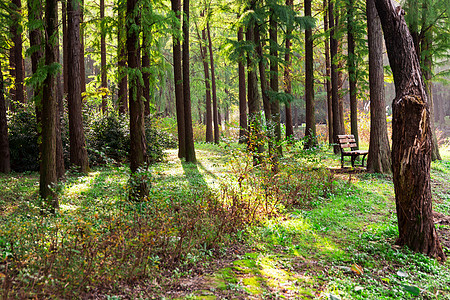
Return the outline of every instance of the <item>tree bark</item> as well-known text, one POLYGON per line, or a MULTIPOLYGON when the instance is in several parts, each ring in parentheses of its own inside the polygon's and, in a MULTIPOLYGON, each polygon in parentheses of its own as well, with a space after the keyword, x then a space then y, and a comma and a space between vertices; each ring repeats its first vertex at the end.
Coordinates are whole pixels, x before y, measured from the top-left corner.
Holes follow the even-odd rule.
POLYGON ((21 25, 21 18, 22 11, 21 4, 21 0, 12 0, 12 7, 11 14, 12 24, 11 28, 12 36, 13 47, 14 57, 14 74, 15 78, 14 95, 14 100, 18 103, 25 103, 24 82, 25 75, 24 66, 24 62, 22 52, 23 45, 22 34, 23 29, 21 25))
POLYGON ((3 74, 1 70, 2 68, 0 59, 0 172, 4 173, 8 173, 11 171, 10 160, 10 152, 8 134, 8 130, 6 114, 6 105, 4 91, 4 87, 3 74))
POLYGON ((127 86, 127 75, 126 70, 127 64, 126 41, 125 20, 126 3, 125 0, 118 0, 118 57, 118 99, 119 113, 124 114, 128 111, 127 86))
POLYGON ((101 39, 100 43, 101 65, 101 88, 103 89, 104 95, 102 95, 102 104, 101 106, 103 115, 107 113, 107 97, 106 93, 107 89, 107 79, 106 56, 106 29, 104 25, 105 19, 104 21, 105 15, 105 0, 100 0, 100 20, 101 24, 100 29, 101 30, 100 35, 101 39))
POLYGON ((183 24, 182 28, 183 32, 182 58, 183 64, 182 63, 183 75, 183 90, 184 118, 185 124, 184 122, 186 149, 186 162, 195 162, 196 160, 194 144, 193 133, 192 120, 190 86, 190 65, 189 42, 189 20, 190 16, 189 11, 189 0, 183 0, 183 24))
MULTIPOLYGON (((177 125, 178 133, 178 143, 179 147, 178 156, 180 158, 186 157, 186 145, 184 111, 183 90, 182 67, 182 60, 181 45, 180 38, 175 33, 172 38, 173 40, 173 54, 174 76, 175 91, 176 107, 177 125)), ((181 0, 171 0, 172 9, 181 24, 181 0)), ((176 33, 180 31, 179 23, 174 22, 173 27, 174 32, 176 33)))
MULTIPOLYGON (((238 63, 239 85, 239 123, 240 127, 239 136, 239 143, 246 143, 248 138, 247 113, 246 88, 245 71, 244 60, 244 56, 240 56, 238 63)), ((238 42, 242 42, 244 38, 243 33, 243 28, 239 26, 238 33, 238 42)))
MULTIPOLYGON (((59 207, 58 199, 53 186, 57 183, 56 160, 56 121, 57 105, 56 74, 49 72, 44 82, 42 102, 42 119, 41 123, 42 131, 42 141, 41 148, 42 150, 40 168, 40 196, 44 199, 45 209, 49 209, 53 214, 59 207)), ((56 59, 55 39, 58 33, 57 26, 57 0, 46 0, 46 12, 45 16, 46 20, 45 65, 49 67, 57 62, 56 59)))
MULTIPOLYGON (((287 25, 286 31, 285 50, 285 57, 284 80, 284 85, 285 83, 284 92, 287 94, 292 95, 292 84, 291 69, 292 65, 290 56, 291 46, 292 25, 287 25)), ((285 113, 286 139, 289 140, 293 140, 294 136, 293 127, 292 114, 291 103, 289 100, 285 105, 285 113)), ((286 0, 286 6, 288 6, 292 9, 293 4, 293 0, 286 0)))
MULTIPOLYGON (((62 82, 61 80, 63 75, 60 73, 58 73, 55 78, 56 82, 56 99, 57 105, 56 120, 56 167, 57 179, 60 180, 64 179, 65 175, 65 171, 64 152, 62 140, 62 121, 64 114, 64 92, 62 82)), ((60 60, 60 50, 59 29, 57 28, 58 33, 55 36, 55 50, 56 60, 59 64, 60 60)), ((58 14, 56 14, 56 24, 59 24, 58 18, 58 14)))
MULTIPOLYGON (((331 76, 330 50, 329 42, 326 36, 324 39, 325 48, 324 46, 325 55, 326 77, 325 87, 326 91, 327 98, 328 134, 329 145, 334 144, 333 123, 332 97, 331 76)), ((325 11, 324 14, 324 32, 327 32, 329 28, 328 16, 329 14, 326 10, 328 5, 327 0, 323 0, 323 6, 325 11)))
POLYGON ((61 1, 62 7, 62 20, 63 42, 63 82, 64 94, 68 94, 68 68, 69 70, 68 58, 69 54, 68 53, 68 44, 67 23, 67 2, 65 1, 61 1))
POLYGON ((209 50, 211 70, 211 84, 212 92, 213 108, 212 106, 213 112, 214 135, 214 141, 217 145, 218 144, 220 140, 220 131, 218 121, 218 109, 217 92, 216 83, 215 68, 212 44, 211 34, 209 20, 207 23, 207 34, 208 38, 209 50))
POLYGON ((396 94, 393 104, 393 147, 392 152, 393 174, 399 232, 398 244, 407 246, 414 251, 421 252, 429 256, 442 260, 446 258, 439 241, 438 235, 434 225, 432 210, 432 201, 430 179, 431 143, 430 112, 417 54, 414 48, 414 44, 403 16, 404 12, 400 6, 393 7, 391 1, 385 0, 376 0, 375 4, 382 24, 390 65, 393 73, 396 94))
POLYGON ((355 22, 354 17, 355 12, 354 1, 356 0, 350 0, 348 4, 347 11, 347 23, 348 45, 348 69, 349 77, 350 109, 350 113, 351 133, 354 137, 358 148, 359 148, 358 123, 357 110, 357 78, 356 69, 355 54, 355 50, 354 23, 355 22))
POLYGON ((149 33, 150 29, 146 28, 143 33, 142 44, 143 55, 142 58, 142 78, 144 83, 143 88, 143 98, 145 99, 144 106, 144 115, 146 116, 150 115, 150 102, 151 98, 150 83, 150 73, 148 70, 150 67, 150 48, 149 33))
MULTIPOLYGON (((314 91, 314 69, 313 65, 314 61, 313 54, 313 48, 312 29, 306 29, 305 32, 305 93, 306 113, 305 141, 304 148, 307 149, 311 149, 317 145, 316 134, 315 114, 314 91)), ((305 16, 311 17, 311 10, 312 0, 304 0, 305 9, 305 16)))
MULTIPOLYGON (((85 93, 86 91, 86 77, 85 64, 84 33, 84 29, 83 25, 84 21, 84 0, 76 0, 79 1, 80 8, 79 11, 80 12, 79 17, 80 23, 79 27, 80 33, 79 32, 80 44, 80 71, 81 93, 85 93)), ((84 100, 84 98, 82 95, 82 100, 84 100)))
POLYGON ((329 27, 331 28, 330 35, 330 49, 331 71, 331 89, 332 107, 333 115, 334 153, 336 154, 340 152, 339 142, 337 136, 343 133, 341 129, 342 127, 339 109, 339 98, 338 91, 339 87, 338 80, 338 74, 336 62, 336 58, 338 50, 338 44, 337 40, 335 36, 336 26, 334 18, 334 6, 333 1, 329 1, 329 12, 328 10, 329 18, 329 27))
POLYGON ((389 142, 387 130, 386 111, 384 83, 383 54, 383 44, 380 20, 375 5, 374 0, 366 0, 366 7, 368 34, 369 66, 370 105, 370 138, 369 151, 367 163, 367 169, 369 172, 382 173, 391 173, 391 162, 389 142))
POLYGON ((82 77, 80 65, 81 58, 80 27, 80 8, 78 0, 71 0, 67 2, 67 8, 68 26, 67 30, 68 36, 68 65, 70 66, 68 70, 68 97, 69 119, 70 156, 71 164, 77 166, 81 172, 86 173, 89 171, 89 166, 82 119, 82 99, 81 95, 82 91, 82 86, 81 79, 82 77))

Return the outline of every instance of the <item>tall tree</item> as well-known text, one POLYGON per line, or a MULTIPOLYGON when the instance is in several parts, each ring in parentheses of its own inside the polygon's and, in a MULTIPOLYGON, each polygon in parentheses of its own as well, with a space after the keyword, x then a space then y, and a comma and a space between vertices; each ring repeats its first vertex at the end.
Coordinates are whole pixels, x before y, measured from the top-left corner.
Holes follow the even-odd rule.
POLYGON ((355 49, 356 45, 355 40, 355 20, 354 16, 355 12, 354 1, 356 0, 349 0, 347 7, 347 30, 348 52, 348 58, 347 63, 349 78, 350 107, 350 113, 351 133, 354 137, 358 148, 359 146, 358 128, 357 111, 357 79, 356 68, 355 49))
POLYGON ((79 0, 69 0, 67 3, 67 19, 68 49, 68 77, 68 101, 69 123, 70 155, 71 164, 77 166, 81 172, 85 173, 89 171, 89 166, 82 119, 82 99, 81 95, 82 91, 82 77, 80 65, 81 60, 80 25, 80 13, 81 9, 79 0))
POLYGON ((3 74, 1 70, 2 68, 0 59, 0 172, 4 173, 8 173, 11 171, 10 160, 10 152, 8 134, 8 130, 6 114, 6 105, 4 93, 4 87, 3 74))
POLYGON ((68 53, 68 44, 67 23, 67 1, 61 1, 62 7, 62 29, 63 35, 62 33, 63 39, 63 82, 64 94, 68 94, 68 68, 69 70, 68 58, 69 54, 68 53))
POLYGON ((334 1, 329 1, 328 14, 329 19, 330 35, 330 44, 331 76, 331 91, 332 101, 333 123, 334 145, 334 153, 336 154, 340 152, 339 146, 338 135, 343 134, 341 121, 339 109, 339 98, 338 91, 339 87, 338 78, 338 74, 336 58, 338 53, 338 44, 337 40, 336 35, 337 22, 335 22, 334 13, 334 1))
POLYGON ((391 173, 391 157, 387 129, 384 83, 383 54, 383 40, 380 20, 375 5, 374 0, 366 0, 366 7, 368 34, 369 64, 370 107, 370 138, 369 151, 367 163, 367 168, 369 172, 384 173, 391 173))
MULTIPOLYGON (((245 57, 241 54, 238 60, 238 65, 239 87, 239 124, 240 128, 239 135, 239 143, 246 143, 248 135, 247 120, 247 109, 246 90, 245 70, 244 61, 245 57)), ((244 39, 243 31, 243 27, 241 25, 238 29, 238 35, 237 33, 238 42, 242 42, 244 39)))
MULTIPOLYGON (((325 35, 324 41, 325 47, 324 46, 325 56, 326 78, 325 86, 326 90, 327 102, 327 106, 328 128, 328 140, 330 145, 334 143, 333 124, 332 96, 331 79, 331 73, 330 52, 330 48, 328 39, 325 35)), ((328 5, 327 0, 323 0, 324 16, 324 32, 328 32, 329 27, 328 24, 328 14, 327 9, 328 5)))
POLYGON ((151 98, 150 83, 150 41, 149 37, 150 33, 150 28, 143 29, 142 42, 142 48, 141 46, 143 52, 142 57, 142 71, 143 87, 144 109, 144 115, 146 116, 150 115, 150 102, 151 98))
POLYGON ((278 168, 278 157, 282 155, 281 137, 280 114, 280 103, 277 98, 279 81, 278 72, 278 28, 277 17, 273 6, 271 6, 269 10, 269 28, 270 50, 270 54, 271 58, 270 63, 270 87, 272 94, 272 98, 270 102, 271 106, 271 120, 273 128, 273 136, 276 143, 274 149, 275 150, 272 157, 273 165, 273 169, 276 171, 278 168))
POLYGON ((85 46, 84 39, 85 41, 84 34, 84 0, 77 0, 79 3, 79 18, 80 22, 79 27, 80 33, 79 31, 80 45, 80 72, 81 92, 84 93, 86 92, 86 82, 85 61, 85 46))
MULTIPOLYGON (((291 66, 292 66, 290 54, 291 54, 291 37, 293 29, 293 24, 289 22, 286 26, 285 52, 285 58, 284 81, 284 85, 285 83, 284 92, 289 95, 293 94, 292 93, 292 85, 291 66)), ((291 101, 287 101, 285 104, 285 116, 286 120, 285 124, 286 128, 286 139, 290 140, 294 137, 292 117, 291 101)), ((293 8, 293 0, 286 0, 286 6, 293 8)))
POLYGON ((40 170, 40 195, 44 200, 45 208, 53 212, 59 208, 58 198, 53 188, 57 181, 56 162, 56 116, 57 112, 56 79, 57 67, 55 41, 58 33, 57 26, 57 0, 46 0, 45 11, 46 28, 45 37, 45 64, 48 70, 44 85, 42 99, 42 116, 41 120, 42 136, 40 170))
MULTIPOLYGON (((305 30, 305 97, 306 109, 305 146, 304 144, 305 149, 309 149, 313 147, 317 144, 316 135, 315 113, 314 92, 314 71, 313 64, 314 66, 313 50, 313 46, 312 29, 310 28, 305 30)), ((312 0, 305 0, 304 2, 305 16, 310 17, 312 16, 311 12, 312 0)))
POLYGON ((106 115, 107 107, 107 98, 106 94, 107 86, 107 77, 106 54, 106 39, 105 16, 105 0, 100 0, 100 44, 101 66, 101 88, 103 89, 102 102, 101 109, 102 107, 102 113, 106 115))
POLYGON ((182 59, 183 88, 184 119, 185 139, 186 162, 195 162, 196 160, 193 135, 192 119, 191 104, 190 81, 190 65, 189 42, 189 26, 190 22, 189 5, 189 0, 183 0, 183 24, 182 28, 183 32, 182 59))
POLYGON ((207 22, 207 31, 209 50, 211 70, 211 81, 212 95, 213 105, 212 109, 213 113, 214 135, 214 141, 217 145, 218 144, 220 139, 220 134, 218 118, 218 107, 217 92, 216 83, 215 68, 213 51, 212 46, 211 32, 210 28, 209 19, 207 22))
POLYGON ((172 38, 173 40, 173 55, 174 77, 175 90, 176 108, 177 125, 178 133, 178 157, 182 158, 186 157, 186 145, 184 111, 183 90, 182 67, 182 60, 181 43, 179 35, 180 30, 181 16, 181 0, 171 0, 172 9, 177 19, 173 25, 173 30, 174 34, 172 38))
POLYGON ((118 18, 117 16, 118 22, 117 34, 118 42, 118 99, 119 113, 123 114, 128 111, 127 86, 127 77, 126 68, 127 64, 126 41, 125 19, 126 9, 126 0, 117 0, 118 2, 117 6, 118 18))
POLYGON ((25 73, 24 66, 24 62, 22 52, 22 48, 23 43, 22 34, 23 29, 21 23, 22 13, 21 0, 11 0, 11 19, 12 21, 11 30, 13 46, 11 53, 13 54, 11 59, 13 69, 12 71, 15 79, 14 92, 13 91, 15 101, 21 103, 25 103, 24 83, 25 73))
POLYGON ((418 56, 414 48, 414 44, 403 16, 404 12, 400 6, 394 7, 392 2, 388 0, 376 0, 375 4, 381 21, 390 64, 393 74, 396 94, 393 103, 393 144, 392 153, 393 175, 399 232, 398 244, 407 246, 411 249, 442 260, 446 258, 439 241, 438 235, 434 225, 432 210, 432 201, 430 179, 431 143, 430 113, 425 88, 421 74, 418 56))

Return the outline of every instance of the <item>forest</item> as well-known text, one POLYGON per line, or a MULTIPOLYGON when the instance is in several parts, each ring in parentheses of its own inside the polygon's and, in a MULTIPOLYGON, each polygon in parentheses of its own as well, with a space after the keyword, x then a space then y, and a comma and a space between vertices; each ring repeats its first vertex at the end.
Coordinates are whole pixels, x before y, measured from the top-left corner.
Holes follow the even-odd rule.
POLYGON ((0 299, 450 299, 450 100, 450 43, 449 0, 275 0, 0 0, 0 299))

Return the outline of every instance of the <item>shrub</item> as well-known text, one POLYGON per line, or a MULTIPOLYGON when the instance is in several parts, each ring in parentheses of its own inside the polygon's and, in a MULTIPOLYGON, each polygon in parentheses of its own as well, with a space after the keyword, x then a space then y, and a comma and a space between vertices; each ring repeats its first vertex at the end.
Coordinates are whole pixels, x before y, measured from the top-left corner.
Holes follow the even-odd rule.
POLYGON ((14 112, 9 114, 8 122, 9 142, 11 157, 11 168, 15 171, 19 172, 30 171, 35 171, 39 170, 39 155, 38 140, 36 118, 35 110, 33 105, 26 105, 19 108, 14 112))

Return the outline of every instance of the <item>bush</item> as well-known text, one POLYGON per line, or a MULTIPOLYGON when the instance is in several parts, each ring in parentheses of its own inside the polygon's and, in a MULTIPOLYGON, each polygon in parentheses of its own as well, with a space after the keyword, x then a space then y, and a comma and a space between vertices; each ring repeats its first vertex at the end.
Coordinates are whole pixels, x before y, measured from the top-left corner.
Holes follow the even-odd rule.
POLYGON ((9 114, 8 123, 9 142, 11 157, 11 168, 15 171, 19 172, 30 171, 35 171, 39 170, 39 154, 37 129, 35 109, 33 105, 25 105, 25 106, 17 109, 16 111, 9 114))

